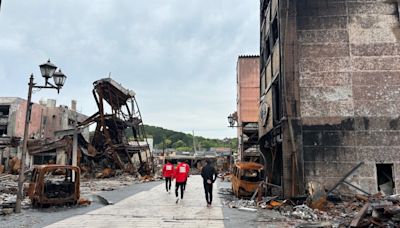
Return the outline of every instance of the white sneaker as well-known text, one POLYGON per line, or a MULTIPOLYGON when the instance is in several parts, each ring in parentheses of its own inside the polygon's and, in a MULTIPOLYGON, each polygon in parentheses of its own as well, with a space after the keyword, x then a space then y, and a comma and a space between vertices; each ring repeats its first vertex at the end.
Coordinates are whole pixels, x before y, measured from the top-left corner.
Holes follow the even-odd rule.
POLYGON ((171 190, 167 192, 169 193, 167 194, 171 194, 171 190))
POLYGON ((176 205, 179 201, 179 197, 177 197, 176 200, 176 205))

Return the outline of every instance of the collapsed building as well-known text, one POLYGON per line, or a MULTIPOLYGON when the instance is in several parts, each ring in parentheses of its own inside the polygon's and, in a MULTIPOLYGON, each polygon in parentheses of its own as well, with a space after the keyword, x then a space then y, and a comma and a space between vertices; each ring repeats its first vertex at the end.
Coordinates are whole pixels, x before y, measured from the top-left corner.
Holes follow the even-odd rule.
POLYGON ((386 194, 400 193, 400 164, 399 149, 400 124, 399 120, 400 106, 400 68, 398 63, 400 58, 400 30, 398 1, 307 0, 260 0, 260 22, 260 82, 261 86, 260 99, 259 142, 261 150, 267 158, 269 181, 283 188, 284 196, 294 196, 304 193, 306 183, 313 181, 321 182, 329 190, 337 187, 341 191, 349 192, 360 191, 371 194, 382 191, 386 194))
POLYGON ((84 165, 91 169, 99 168, 109 168, 118 169, 131 173, 138 172, 143 175, 153 172, 152 168, 153 164, 150 148, 145 132, 141 114, 133 91, 126 89, 111 78, 106 78, 93 82, 94 88, 92 92, 98 108, 97 112, 81 123, 79 123, 79 127, 85 127, 94 124, 96 125, 93 137, 89 142, 85 142, 83 137, 79 137, 79 144, 82 152, 82 156, 80 160, 81 166, 84 165), (105 113, 109 109, 112 113, 105 113))

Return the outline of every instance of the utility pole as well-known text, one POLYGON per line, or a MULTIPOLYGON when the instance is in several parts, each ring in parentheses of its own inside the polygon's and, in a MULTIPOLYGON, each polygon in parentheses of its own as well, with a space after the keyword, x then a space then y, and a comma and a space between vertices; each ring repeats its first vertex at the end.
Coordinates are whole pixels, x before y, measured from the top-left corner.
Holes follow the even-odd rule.
POLYGON ((194 130, 192 130, 192 134, 193 138, 192 136, 193 142, 193 146, 194 152, 196 152, 196 148, 195 139, 194 130))

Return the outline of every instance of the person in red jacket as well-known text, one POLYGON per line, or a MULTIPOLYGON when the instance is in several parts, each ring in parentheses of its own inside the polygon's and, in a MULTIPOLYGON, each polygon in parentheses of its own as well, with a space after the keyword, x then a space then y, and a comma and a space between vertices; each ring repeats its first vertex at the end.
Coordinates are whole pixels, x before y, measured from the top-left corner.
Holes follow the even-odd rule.
POLYGON ((181 163, 186 167, 187 177, 184 183, 183 188, 184 192, 186 189, 187 179, 188 179, 190 172, 190 167, 187 163, 189 162, 187 160, 181 163))
POLYGON ((179 162, 174 172, 174 176, 176 184, 175 188, 176 202, 177 203, 179 202, 178 191, 179 187, 180 188, 181 196, 181 200, 183 199, 183 195, 184 191, 183 187, 188 175, 186 166, 183 163, 179 162))
POLYGON ((166 161, 166 164, 164 164, 162 172, 163 177, 165 178, 166 190, 169 194, 170 193, 171 187, 171 179, 173 178, 174 172, 174 166, 168 161, 166 161))

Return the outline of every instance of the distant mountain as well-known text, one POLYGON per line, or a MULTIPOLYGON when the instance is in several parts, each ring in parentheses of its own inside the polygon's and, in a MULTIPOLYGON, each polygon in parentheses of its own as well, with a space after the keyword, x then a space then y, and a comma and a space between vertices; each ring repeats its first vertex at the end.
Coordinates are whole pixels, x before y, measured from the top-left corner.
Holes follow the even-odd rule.
MULTIPOLYGON (((147 137, 153 137, 155 147, 159 149, 168 148, 174 148, 181 151, 193 151, 193 135, 166 129, 160 127, 145 125, 145 132, 147 135, 147 137)), ((197 150, 204 149, 208 149, 212 147, 227 147, 236 148, 237 142, 236 138, 227 138, 223 140, 217 139, 210 139, 199 136, 195 136, 195 143, 197 150)))

